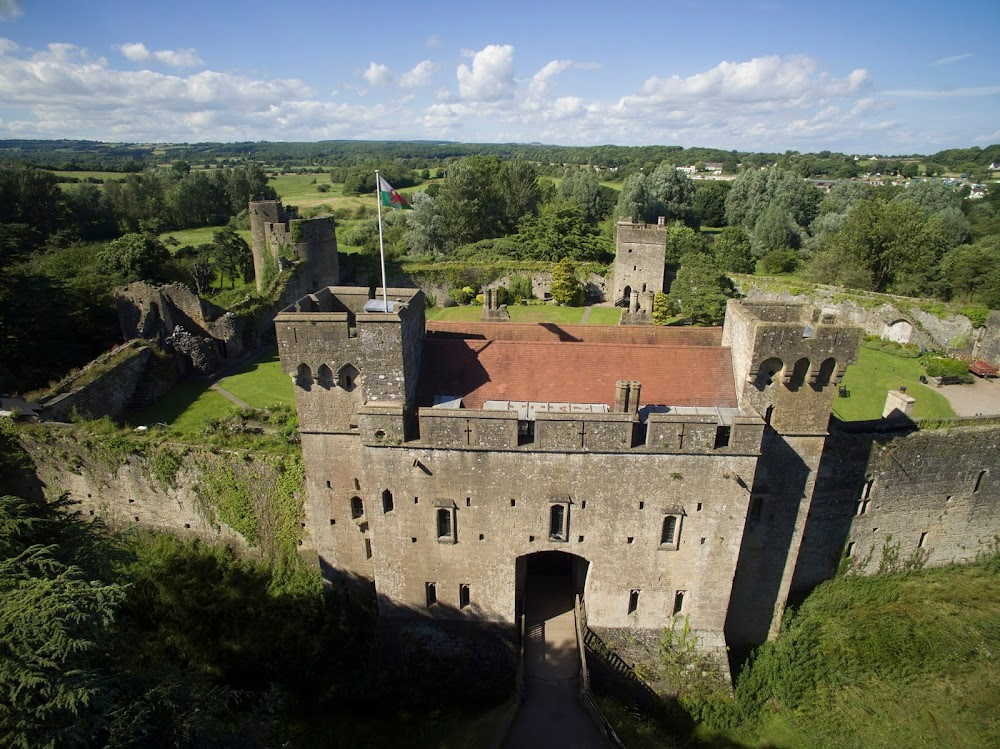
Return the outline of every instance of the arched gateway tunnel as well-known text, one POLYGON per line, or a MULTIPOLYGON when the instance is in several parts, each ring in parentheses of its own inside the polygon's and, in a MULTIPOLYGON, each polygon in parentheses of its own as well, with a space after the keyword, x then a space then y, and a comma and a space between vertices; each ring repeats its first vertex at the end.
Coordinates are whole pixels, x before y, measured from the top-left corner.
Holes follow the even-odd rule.
POLYGON ((582 557, 559 551, 542 551, 517 557, 517 608, 525 622, 524 661, 525 697, 506 743, 506 747, 603 747, 608 746, 579 702, 580 657, 575 616, 575 595, 584 595, 590 563, 582 557))

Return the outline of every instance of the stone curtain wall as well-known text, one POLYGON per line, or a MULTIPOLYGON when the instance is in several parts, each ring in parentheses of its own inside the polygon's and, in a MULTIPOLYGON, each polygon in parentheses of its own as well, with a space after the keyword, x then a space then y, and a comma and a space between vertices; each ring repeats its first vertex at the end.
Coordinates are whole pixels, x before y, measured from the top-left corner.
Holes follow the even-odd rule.
POLYGON ((124 432, 92 432, 87 425, 62 426, 44 423, 20 429, 20 442, 34 463, 36 478, 50 499, 66 495, 85 521, 101 521, 113 529, 146 528, 228 544, 242 550, 273 558, 296 548, 307 531, 303 530, 303 475, 301 457, 275 456, 243 451, 222 451, 206 447, 155 442, 134 438, 124 432))

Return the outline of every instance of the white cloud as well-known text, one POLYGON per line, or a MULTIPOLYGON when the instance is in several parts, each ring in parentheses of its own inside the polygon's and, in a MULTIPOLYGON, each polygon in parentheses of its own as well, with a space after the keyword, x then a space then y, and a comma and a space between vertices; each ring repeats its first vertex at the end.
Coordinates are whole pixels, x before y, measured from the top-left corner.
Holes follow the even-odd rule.
POLYGON ((435 65, 429 60, 423 60, 415 65, 412 69, 401 76, 399 82, 401 87, 406 89, 422 87, 428 85, 431 81, 431 77, 435 69, 435 65))
POLYGON ((787 57, 773 56, 755 58, 745 62, 723 62, 708 71, 683 78, 676 75, 667 78, 649 77, 638 94, 622 98, 620 106, 657 106, 672 100, 704 100, 709 97, 719 101, 742 104, 757 103, 773 104, 814 100, 825 97, 855 94, 864 87, 868 77, 866 69, 855 69, 844 79, 838 79, 817 70, 816 63, 805 55, 787 57))
POLYGON ((991 96, 1000 94, 1000 86, 983 86, 979 87, 932 89, 905 89, 884 91, 883 95, 904 98, 934 98, 991 96))
POLYGON ((7 20, 19 17, 23 15, 22 0, 0 0, 0 20, 7 20))
POLYGON ((942 57, 930 64, 933 66, 941 66, 950 64, 964 60, 973 57, 973 53, 963 53, 957 55, 942 57))
POLYGON ((513 55, 514 49, 512 45, 489 45, 473 54, 471 68, 463 63, 457 68, 458 89, 461 97, 470 101, 493 102, 508 98, 513 94, 515 88, 513 55))
POLYGON ((134 42, 116 46, 124 57, 134 62, 143 63, 155 61, 173 67, 191 67, 199 65, 203 62, 194 49, 190 49, 150 51, 143 43, 134 42))
POLYGON ((440 46, 440 38, 436 35, 431 35, 425 38, 424 44, 426 48, 436 48, 440 46))
POLYGON ((390 69, 386 65, 374 62, 370 62, 368 67, 362 74, 365 79, 371 86, 378 87, 386 86, 390 84, 394 77, 390 69))

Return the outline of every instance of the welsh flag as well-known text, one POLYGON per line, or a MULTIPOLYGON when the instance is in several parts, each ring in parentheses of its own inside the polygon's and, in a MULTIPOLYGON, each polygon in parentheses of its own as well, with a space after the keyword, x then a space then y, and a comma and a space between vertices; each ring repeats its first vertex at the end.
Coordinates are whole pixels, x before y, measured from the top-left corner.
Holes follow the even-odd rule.
POLYGON ((383 207, 390 207, 394 209, 413 209, 398 192, 383 178, 379 174, 378 178, 380 199, 383 207))

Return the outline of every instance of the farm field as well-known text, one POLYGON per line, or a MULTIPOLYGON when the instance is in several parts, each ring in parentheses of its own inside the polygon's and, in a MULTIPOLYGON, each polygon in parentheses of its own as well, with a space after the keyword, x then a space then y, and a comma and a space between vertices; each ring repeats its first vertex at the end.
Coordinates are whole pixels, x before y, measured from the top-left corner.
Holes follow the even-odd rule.
MULTIPOLYGON (((109 180, 121 180, 128 176, 128 173, 124 172, 96 171, 81 171, 51 170, 51 173, 61 180, 67 178, 75 178, 81 181, 89 179, 109 180)), ((72 183, 63 183, 66 184, 74 184, 72 183)))
MULTIPOLYGON (((171 252, 182 246, 196 246, 200 244, 208 244, 213 242, 214 233, 224 227, 199 227, 195 228, 165 232, 159 235, 160 241, 164 243, 171 252), (178 244, 174 245, 170 238, 176 239, 178 244)), ((236 231, 249 245, 251 241, 251 234, 250 229, 236 231)))

